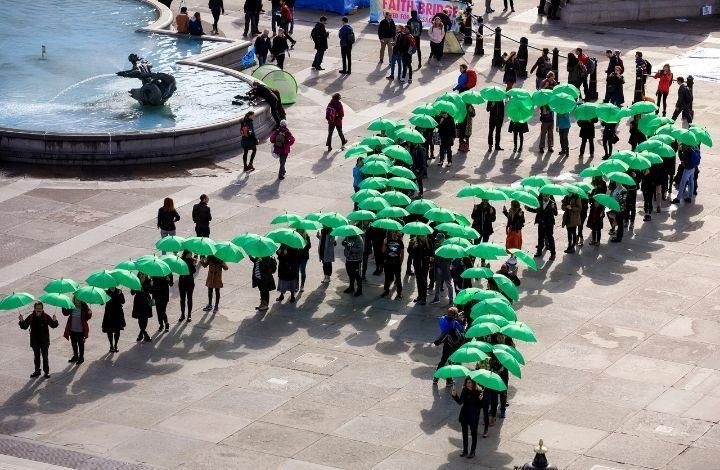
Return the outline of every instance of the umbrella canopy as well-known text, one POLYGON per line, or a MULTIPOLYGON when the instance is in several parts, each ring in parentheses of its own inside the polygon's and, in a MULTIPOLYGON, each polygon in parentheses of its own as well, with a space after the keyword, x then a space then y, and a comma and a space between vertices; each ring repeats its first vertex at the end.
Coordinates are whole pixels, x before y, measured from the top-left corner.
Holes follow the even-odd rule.
POLYGON ((590 166, 582 170, 579 175, 584 178, 590 178, 603 175, 603 173, 599 168, 594 166, 590 166))
POLYGON ((168 264, 157 256, 142 256, 135 261, 137 270, 151 277, 162 277, 170 275, 172 271, 168 264))
POLYGON ((5 311, 23 307, 34 301, 36 299, 31 294, 23 292, 19 292, 17 293, 13 292, 13 293, 4 297, 0 301, 0 311, 5 311))
POLYGON ((346 217, 349 221, 371 221, 375 219, 376 215, 372 211, 368 210, 358 210, 349 213, 346 217))
POLYGON ((464 92, 460 95, 464 103, 477 105, 478 104, 485 104, 486 100, 479 91, 471 91, 473 90, 464 92))
POLYGON ((456 237, 462 237, 465 233, 465 227, 461 226, 461 225, 454 222, 447 222, 445 223, 441 223, 436 226, 435 229, 446 233, 451 236, 456 237))
MULTIPOLYGON (((236 263, 241 261, 245 257, 240 247, 230 241, 224 241, 216 243, 216 252, 215 256, 219 259, 227 263, 228 262, 236 263)), ((183 275, 189 274, 189 269, 186 262, 180 258, 176 266, 173 266, 167 259, 163 258, 164 261, 168 262, 174 272, 183 275), (187 272, 181 272, 181 270, 185 271, 187 272)), ((290 229, 282 229, 285 230, 292 230, 290 229)))
POLYGON ((482 185, 469 184, 465 186, 460 189, 456 195, 456 197, 461 198, 471 197, 482 198, 482 194, 488 189, 482 185))
POLYGON ((109 272, 117 280, 118 284, 133 290, 141 290, 142 288, 139 278, 135 274, 128 270, 120 269, 117 268, 109 272))
POLYGON ((403 227, 401 223, 395 220, 386 218, 381 218, 383 219, 378 219, 372 222, 370 225, 375 228, 392 231, 401 231, 403 227))
POLYGON ((361 201, 358 205, 359 208, 365 211, 379 211, 391 206, 383 197, 377 196, 379 197, 370 197, 361 201))
POLYGON ((619 107, 611 103, 602 103, 597 105, 596 111, 598 119, 603 122, 610 123, 617 123, 620 121, 620 117, 619 113, 620 109, 619 107))
POLYGON ((639 152, 648 151, 658 155, 661 157, 675 157, 676 153, 674 149, 669 145, 659 140, 650 139, 641 143, 636 147, 636 151, 639 152))
POLYGON ((78 283, 71 279, 67 278, 58 278, 47 283, 44 288, 44 292, 62 294, 75 292, 79 287, 78 283))
POLYGON ((405 177, 400 177, 396 176, 388 179, 387 186, 398 189, 412 191, 418 191, 418 186, 416 182, 412 180, 405 177))
POLYGON ((506 92, 507 96, 513 98, 525 100, 529 100, 532 106, 532 94, 530 91, 520 88, 512 88, 506 92))
POLYGON ((475 323, 466 331, 465 336, 468 338, 472 338, 488 336, 496 333, 500 332, 501 328, 497 324, 488 322, 483 322, 479 323, 475 323))
POLYGON ((280 245, 271 239, 266 237, 258 236, 258 237, 248 241, 242 245, 242 248, 248 256, 255 258, 261 258, 271 256, 276 252, 280 245))
POLYGON ((443 379, 450 379, 469 376, 470 370, 463 366, 459 365, 448 365, 440 368, 434 373, 434 378, 443 379))
POLYGON ((673 130, 671 134, 677 141, 683 144, 690 146, 697 146, 699 143, 698 139, 695 134, 686 129, 682 129, 678 128, 673 130))
POLYGON ((642 114, 653 113, 659 109, 654 103, 647 101, 639 101, 634 103, 629 107, 633 115, 642 114))
POLYGON ((322 224, 316 221, 315 221, 305 219, 300 221, 290 224, 290 228, 298 230, 318 230, 322 229, 322 224))
POLYGON ((501 333, 506 336, 519 340, 527 342, 538 342, 533 331, 528 325, 522 322, 517 321, 509 324, 501 329, 501 333))
POLYGON ((567 188, 561 185, 557 184, 552 184, 552 183, 544 186, 540 188, 540 193, 549 195, 558 196, 564 196, 568 194, 567 188))
POLYGON ((75 298, 87 304, 94 304, 101 305, 105 303, 111 299, 108 294, 102 289, 97 287, 87 286, 81 287, 73 294, 75 298))
POLYGON ((472 225, 468 219, 462 214, 458 212, 454 211, 453 210, 453 214, 455 217, 455 221, 459 224, 465 227, 468 227, 472 225))
POLYGON ((508 352, 501 349, 497 349, 492 351, 498 361, 512 374, 517 377, 521 379, 522 373, 521 375, 520 365, 514 356, 508 352))
POLYGON ((574 184, 568 183, 563 183, 563 185, 562 186, 566 188, 570 194, 575 194, 579 196, 580 198, 584 199, 588 199, 589 197, 585 190, 581 188, 574 184))
POLYGON ((539 201, 536 196, 525 191, 518 190, 512 192, 510 198, 519 202, 520 203, 532 208, 539 208, 539 201))
POLYGON ((365 145, 354 145, 346 150, 344 156, 347 159, 355 157, 363 156, 373 152, 373 148, 365 145))
POLYGON ((369 197, 381 196, 380 192, 374 189, 360 189, 354 193, 351 197, 352 201, 357 203, 369 197))
POLYGON ((449 101, 441 100, 433 103, 433 107, 436 113, 440 113, 444 112, 452 116, 456 115, 460 111, 454 102, 449 101))
POLYGON ((533 104, 538 107, 547 105, 554 96, 551 89, 540 89, 542 90, 537 90, 533 93, 532 98, 533 104))
POLYGON ((323 225, 330 228, 334 228, 339 226, 348 224, 348 220, 342 215, 336 212, 328 212, 321 215, 319 221, 323 225))
POLYGON ((388 207, 381 210, 377 213, 377 218, 389 218, 393 219, 402 218, 406 217, 410 215, 408 211, 400 207, 388 207))
POLYGON ((638 154, 634 154, 636 155, 619 157, 611 156, 611 158, 616 158, 622 161, 628 165, 629 169, 640 170, 640 171, 648 169, 652 166, 651 162, 646 158, 638 154))
POLYGON ((129 259, 118 263, 115 267, 115 269, 121 269, 131 271, 137 270, 134 260, 129 259))
POLYGON ((416 199, 406 206, 406 210, 411 214, 418 215, 424 215, 430 210, 439 206, 432 201, 424 199, 416 199))
MULTIPOLYGON (((660 126, 668 123, 663 117, 650 114, 641 117, 638 123, 638 130, 646 136, 650 136, 654 134, 660 126)), ((672 120, 669 121, 672 123, 672 120)))
POLYGON ((610 159, 600 163, 597 167, 598 171, 599 170, 605 175, 612 172, 624 172, 628 171, 629 167, 628 165, 620 160, 616 159, 610 159))
POLYGON ((113 271, 103 270, 92 272, 86 279, 86 283, 90 286, 99 288, 106 289, 113 287, 117 287, 120 283, 113 274, 113 271))
POLYGON ((495 273, 492 278, 495 282, 500 290, 509 298, 515 301, 519 299, 519 293, 517 287, 508 277, 501 274, 495 273))
POLYGON ((602 205, 613 211, 620 211, 620 205, 617 200, 615 200, 612 196, 605 194, 598 194, 593 196, 593 198, 597 203, 602 205))
POLYGON ((429 235, 433 233, 433 229, 427 224, 420 222, 412 222, 405 225, 402 229, 402 233, 409 235, 415 236, 422 235, 429 235))
POLYGON ((597 104, 589 102, 579 105, 574 109, 573 114, 576 120, 586 120, 588 121, 597 118, 597 104))
POLYGON ((537 269, 537 265, 532 255, 519 249, 514 248, 507 250, 520 261, 527 265, 531 270, 536 271, 537 269))
POLYGON ((471 316, 474 320, 477 316, 484 315, 497 315, 502 317, 508 321, 517 321, 517 315, 514 309, 509 305, 505 299, 502 300, 498 298, 487 298, 489 299, 482 300, 473 306, 471 312, 471 316))
POLYGON ((481 96, 487 101, 502 101, 506 98, 507 94, 505 89, 496 85, 488 86, 480 90, 481 96))
POLYGON ((373 154, 367 156, 363 158, 363 164, 373 162, 378 162, 383 164, 389 167, 393 166, 393 161, 388 157, 382 154, 373 154))
POLYGON ((699 143, 708 147, 713 147, 713 141, 711 136, 708 130, 704 127, 697 124, 691 124, 689 130, 697 139, 699 143))
POLYGON ((491 390, 502 391, 506 390, 507 388, 502 379, 499 375, 495 373, 488 370, 482 369, 478 369, 470 372, 471 379, 480 385, 491 390))
POLYGON ((155 245, 156 249, 163 251, 177 252, 182 250, 186 239, 182 237, 176 236, 169 236, 161 238, 157 241, 155 245))
POLYGON ((396 132, 395 134, 397 138, 411 143, 421 144, 425 142, 424 136, 418 131, 414 129, 403 128, 396 132))
POLYGON ((471 317, 474 319, 473 323, 493 323, 497 325, 501 328, 510 323, 507 319, 499 315, 493 314, 488 314, 478 315, 473 317, 471 313, 471 317))
POLYGON ((455 298, 454 301, 456 305, 463 305, 468 303, 472 301, 475 301, 493 298, 498 298, 506 301, 502 294, 498 292, 486 290, 478 288, 467 288, 460 291, 455 298))
POLYGON ((391 145, 394 143, 392 139, 387 137, 375 136, 369 136, 362 139, 359 143, 359 145, 363 145, 374 149, 378 147, 383 147, 391 145))
POLYGON ((44 303, 53 306, 61 308, 70 309, 74 309, 75 306, 72 300, 66 295, 59 293, 47 293, 39 296, 39 300, 44 303))
POLYGON ((437 113, 434 107, 429 103, 427 103, 416 107, 412 110, 412 114, 415 115, 424 115, 433 116, 437 115, 437 113))
POLYGON ((523 99, 525 98, 511 98, 506 106, 506 112, 510 121, 517 123, 526 123, 534 116, 534 106, 531 98, 523 99))
POLYGON ((566 94, 570 96, 575 100, 579 99, 580 94, 580 90, 576 86, 569 83, 562 83, 564 84, 559 84, 555 86, 552 90, 554 95, 556 96, 560 94, 566 94))
POLYGON ((400 161, 406 163, 411 166, 412 162, 412 157, 407 149, 399 145, 390 145, 382 150, 383 154, 392 159, 400 161))
POLYGON ((465 249, 469 248, 474 245, 468 240, 469 239, 458 237, 452 237, 445 239, 445 241, 441 244, 443 245, 447 245, 451 244, 454 245, 458 245, 465 249))
POLYGON ((576 98, 566 93, 557 93, 559 94, 554 94, 553 98, 549 101, 549 106, 551 110, 559 114, 566 114, 571 112, 575 108, 576 104, 576 98))
POLYGON ((485 199, 493 201, 505 201, 509 199, 509 196, 504 192, 500 190, 492 188, 488 188, 480 195, 481 199, 485 199))
POLYGON ((628 186, 635 186, 636 184, 635 180, 631 176, 626 173, 620 172, 611 172, 606 175, 609 180, 628 186))
POLYGON ((489 242, 481 242, 466 250, 466 254, 474 257, 489 260, 494 260, 506 256, 507 252, 505 247, 501 245, 489 242))
POLYGON ((446 209, 437 207, 439 208, 434 208, 426 212, 424 216, 427 220, 438 223, 452 222, 455 221, 455 215, 450 211, 446 209))
POLYGON ((205 237, 191 237, 187 238, 183 244, 183 248, 193 253, 203 256, 210 256, 215 254, 216 250, 215 246, 215 242, 209 238, 205 237))
POLYGON ((272 219, 270 223, 273 225, 285 223, 293 223, 299 221, 303 219, 303 217, 297 214, 286 212, 280 215, 279 215, 272 219))
POLYGON ((403 193, 398 191, 387 191, 380 196, 384 199, 392 206, 404 207, 410 204, 411 201, 409 197, 403 193))
POLYGON ((438 123, 434 118, 428 115, 419 114, 410 117, 409 122, 417 128, 421 128, 428 129, 437 127, 438 123))
POLYGON ((551 184, 552 182, 548 177, 540 175, 536 176, 532 176, 524 178, 521 182, 521 186, 527 186, 539 188, 548 184, 551 184))
POLYGON ((363 234, 362 230, 356 226, 352 225, 343 225, 333 229, 330 234, 335 237, 346 237, 359 236, 363 234))
POLYGON ((449 357, 449 361, 457 363, 469 363, 480 362, 488 359, 488 355, 478 348, 474 347, 470 345, 464 345, 459 348, 449 357))
POLYGON ((359 184, 359 189, 365 189, 384 190, 387 185, 387 178, 381 177, 369 177, 362 180, 359 184))
MULTIPOLYGON (((300 249, 304 248, 307 243, 307 240, 295 230, 288 228, 280 228, 267 233, 266 237, 278 243, 283 244, 291 248, 300 249)), ((343 215, 342 217, 346 220, 343 215)))
POLYGON ((454 259, 463 258, 465 255, 465 249, 459 245, 450 244, 448 245, 443 245, 435 250, 435 255, 440 258, 450 259, 454 259))
POLYGON ((484 267, 474 267, 465 269, 461 275, 462 278, 467 279, 477 279, 488 278, 492 277, 493 273, 491 269, 484 267))
POLYGON ((392 120, 381 118, 375 120, 370 123, 367 129, 371 131, 385 131, 394 128, 395 124, 392 120))
POLYGON ((409 179, 414 180, 416 177, 412 170, 411 170, 403 166, 394 165, 389 168, 389 173, 394 176, 401 177, 409 179))
POLYGON ((386 175, 389 171, 389 167, 385 164, 378 161, 370 161, 372 162, 365 163, 360 168, 360 172, 365 175, 377 176, 378 175, 386 175))

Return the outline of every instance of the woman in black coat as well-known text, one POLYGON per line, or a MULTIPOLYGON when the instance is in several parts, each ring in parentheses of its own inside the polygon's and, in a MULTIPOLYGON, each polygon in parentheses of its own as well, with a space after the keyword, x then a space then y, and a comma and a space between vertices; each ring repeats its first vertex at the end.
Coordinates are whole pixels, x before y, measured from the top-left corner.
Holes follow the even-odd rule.
POLYGON ((275 259, 271 257, 266 257, 262 258, 250 258, 253 263, 252 278, 252 287, 260 290, 260 305, 255 309, 261 312, 268 311, 269 301, 270 291, 275 290, 276 286, 275 280, 273 275, 277 269, 277 263, 275 259))
POLYGON ((59 324, 55 315, 50 316, 44 312, 44 307, 42 302, 36 302, 31 313, 24 318, 21 314, 18 316, 19 322, 19 327, 24 330, 29 329, 30 343, 34 353, 34 371, 29 378, 36 378, 40 376, 41 356, 42 358, 42 364, 45 378, 50 378, 49 372, 48 353, 49 345, 50 341, 49 328, 57 328, 59 324))
POLYGON ((295 303, 295 293, 298 288, 298 279, 299 275, 298 260, 298 250, 292 248, 282 244, 277 253, 278 269, 278 290, 280 294, 276 301, 283 302, 285 292, 290 291, 290 296, 289 303, 295 303))
POLYGON ((480 415, 483 405, 483 393, 474 381, 466 377, 461 394, 459 395, 454 387, 452 391, 452 397, 458 404, 462 406, 460 413, 459 420, 461 424, 463 443, 463 452, 459 455, 462 457, 474 458, 477 442, 477 434, 480 415), (470 432, 472 440, 470 451, 468 455, 468 431, 470 432))
POLYGON ((159 331, 169 331, 169 326, 167 314, 167 305, 169 302, 169 289, 173 284, 173 279, 171 275, 166 276, 152 277, 152 297, 155 304, 156 311, 159 324, 159 331))
POLYGON ((111 299, 105 305, 104 315, 102 323, 102 331, 107 335, 110 346, 109 353, 118 352, 118 341, 120 336, 120 332, 126 325, 123 308, 125 301, 124 295, 122 291, 114 287, 106 290, 106 292, 111 299))
POLYGON ((151 293, 152 285, 150 280, 144 273, 139 273, 138 276, 141 282, 142 288, 141 290, 131 290, 131 293, 134 297, 132 313, 132 317, 138 320, 138 324, 140 331, 136 341, 140 341, 144 339, 147 342, 152 341, 147 332, 148 319, 152 317, 152 308, 151 293))

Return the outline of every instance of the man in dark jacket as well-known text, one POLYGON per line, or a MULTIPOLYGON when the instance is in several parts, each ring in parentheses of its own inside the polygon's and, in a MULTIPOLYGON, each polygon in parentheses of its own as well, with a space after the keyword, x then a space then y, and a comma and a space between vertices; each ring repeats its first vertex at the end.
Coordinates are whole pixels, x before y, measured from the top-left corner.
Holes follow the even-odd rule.
POLYGON ((243 37, 247 36, 249 31, 252 36, 259 34, 258 28, 261 5, 261 1, 257 0, 246 0, 243 7, 245 23, 244 28, 243 37))
POLYGON ((254 45, 255 49, 255 53, 258 59, 258 65, 261 66, 265 64, 269 52, 271 47, 271 41, 269 36, 269 32, 266 28, 262 34, 256 38, 254 45))
POLYGON ((316 52, 312 65, 313 68, 317 70, 325 70, 321 67, 325 51, 328 49, 328 40, 329 34, 326 30, 325 25, 328 19, 324 16, 321 16, 311 32, 311 37, 313 41, 316 52))
POLYGON ((391 61, 392 57, 392 51, 396 34, 396 26, 391 16, 390 12, 385 12, 384 18, 380 22, 378 28, 378 36, 381 44, 380 48, 379 63, 382 65, 386 47, 388 51, 388 60, 391 61))
POLYGON ((424 190, 423 183, 423 179, 427 173, 427 154, 423 145, 419 144, 413 144, 410 152, 413 160, 412 167, 418 187, 418 191, 419 197, 423 197, 424 190))
POLYGON ((489 114, 488 147, 489 146, 488 151, 492 151, 493 145, 493 133, 496 150, 500 151, 505 149, 500 147, 500 134, 504 118, 504 114, 505 108, 504 101, 492 101, 487 103, 487 110, 489 114))
POLYGON ((409 32, 413 37, 415 41, 415 46, 418 58, 418 69, 421 65, 421 52, 420 41, 423 28, 422 21, 420 21, 418 17, 418 12, 415 10, 411 10, 411 17, 407 23, 407 28, 409 32))
POLYGON ((471 216, 472 222, 472 228, 476 230, 480 234, 482 242, 487 242, 490 236, 493 232, 493 228, 492 224, 496 219, 496 210, 486 199, 482 199, 480 203, 474 206, 471 216))
POLYGON ((346 237, 342 243, 344 247, 344 255, 346 259, 346 269, 349 279, 349 287, 343 291, 346 293, 354 293, 355 297, 362 295, 361 264, 363 260, 364 246, 363 238, 360 236, 346 237), (357 282, 357 290, 354 289, 357 282))
POLYGON ((442 112, 439 117, 438 126, 438 131, 441 143, 440 144, 440 149, 438 161, 438 166, 442 166, 445 158, 447 157, 447 166, 450 167, 452 162, 452 147, 456 134, 456 125, 454 120, 447 112, 442 112))
POLYGON ((552 196, 543 193, 539 200, 540 204, 537 209, 528 207, 527 210, 536 214, 535 219, 535 223, 538 227, 538 240, 537 251, 534 256, 542 258, 545 247, 551 252, 550 260, 554 260, 556 256, 554 234, 555 218, 558 214, 556 202, 552 196))
POLYGON ((401 233, 397 231, 392 231, 389 238, 385 240, 383 250, 385 263, 384 267, 385 275, 384 291, 381 295, 385 297, 390 295, 390 286, 394 283, 397 294, 396 299, 402 299, 402 282, 401 273, 405 255, 405 249, 401 233))
POLYGON ((678 77, 676 81, 679 85, 678 90, 678 97, 672 119, 676 120, 678 116, 682 114, 682 118, 686 120, 690 124, 693 120, 693 111, 692 107, 693 103, 693 95, 692 91, 685 82, 684 77, 678 77))
POLYGON ((200 202, 193 206, 192 215, 192 219, 195 224, 196 237, 210 237, 210 231, 209 224, 212 219, 211 211, 208 205, 209 197, 205 194, 200 195, 200 202))
POLYGON ((30 344, 34 354, 34 364, 35 368, 30 377, 35 378, 40 377, 40 362, 42 356, 42 365, 45 378, 49 378, 48 350, 50 341, 49 332, 49 328, 54 328, 58 327, 58 322, 55 315, 51 317, 45 313, 41 302, 34 303, 34 311, 24 319, 19 314, 19 325, 22 330, 30 329, 30 344))

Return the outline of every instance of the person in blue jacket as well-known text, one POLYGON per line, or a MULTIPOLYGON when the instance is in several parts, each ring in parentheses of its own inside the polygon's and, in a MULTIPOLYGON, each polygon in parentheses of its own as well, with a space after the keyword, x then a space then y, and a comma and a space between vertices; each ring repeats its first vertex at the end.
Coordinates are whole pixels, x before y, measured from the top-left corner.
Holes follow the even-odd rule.
POLYGON ((205 34, 203 30, 202 24, 199 12, 195 12, 193 16, 189 22, 189 31, 191 36, 202 36, 205 34))
POLYGON ((460 70, 460 74, 458 77, 457 83, 453 90, 453 91, 462 92, 467 90, 468 76, 468 68, 466 64, 462 64, 459 66, 460 70))
MULTIPOLYGON (((464 326, 458 318, 458 309, 455 307, 450 307, 445 315, 439 319, 440 335, 434 342, 435 346, 443 345, 442 355, 437 367, 439 369, 445 365, 450 355, 458 349, 463 343, 464 326)), ((453 385, 453 379, 447 379, 447 386, 453 385)), ((433 378, 433 384, 438 384, 438 378, 433 378)))

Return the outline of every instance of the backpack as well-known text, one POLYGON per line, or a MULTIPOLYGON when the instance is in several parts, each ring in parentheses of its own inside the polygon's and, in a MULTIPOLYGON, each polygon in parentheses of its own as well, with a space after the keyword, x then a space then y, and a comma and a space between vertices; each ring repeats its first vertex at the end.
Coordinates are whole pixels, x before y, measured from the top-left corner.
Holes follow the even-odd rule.
POLYGON ((593 74, 596 70, 596 60, 592 58, 588 58, 585 65, 586 65, 587 73, 589 75, 593 74))
POLYGON ((418 21, 412 21, 408 23, 408 26, 410 30, 411 35, 415 37, 420 37, 422 32, 422 24, 418 21))
POLYGON ((279 148, 284 148, 286 139, 286 135, 284 131, 279 131, 276 135, 274 145, 274 147, 279 148))
POLYGON ((647 75, 651 75, 652 71, 652 65, 649 61, 645 60, 645 72, 643 72, 647 75))
POLYGON ((356 39, 355 37, 354 30, 350 28, 350 29, 347 34, 346 39, 346 41, 348 45, 352 45, 355 43, 356 39))
POLYGON ((330 123, 334 123, 335 120, 337 115, 337 112, 335 108, 331 106, 327 106, 326 109, 326 120, 330 123))
POLYGON ((694 147, 690 149, 691 155, 689 161, 690 164, 692 168, 699 166, 699 165, 701 161, 701 155, 700 151, 698 147, 694 147))
POLYGON ((467 73, 467 81, 465 87, 468 89, 474 88, 476 86, 477 82, 477 75, 476 71, 472 69, 468 69, 466 73, 467 73))
POLYGON ((578 62, 578 64, 579 74, 581 78, 586 78, 588 75, 588 70, 586 66, 586 65, 581 62, 578 62))

